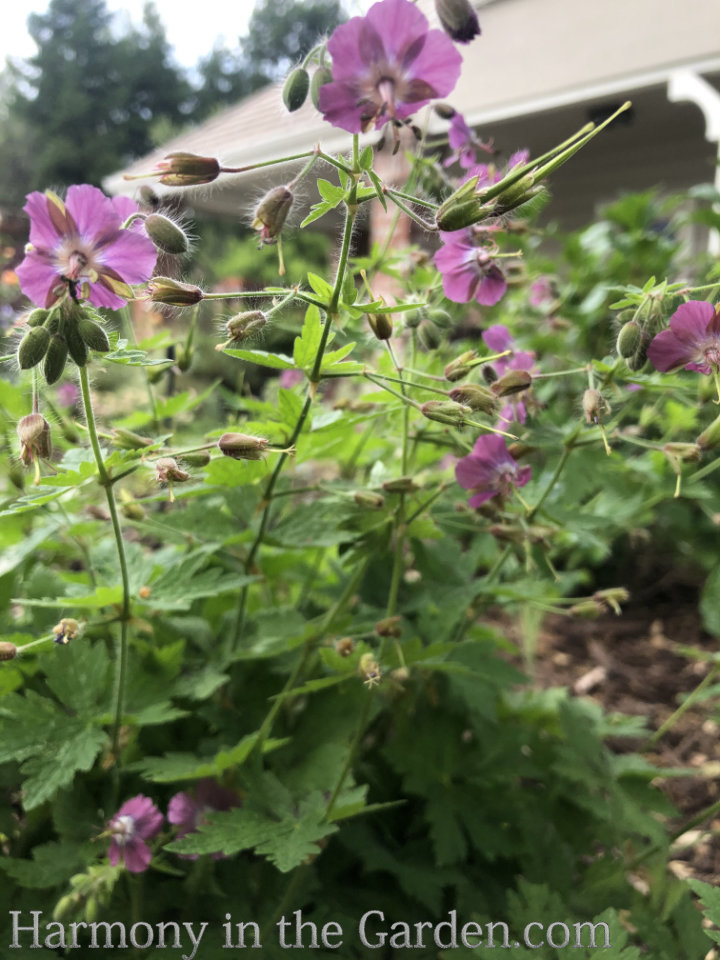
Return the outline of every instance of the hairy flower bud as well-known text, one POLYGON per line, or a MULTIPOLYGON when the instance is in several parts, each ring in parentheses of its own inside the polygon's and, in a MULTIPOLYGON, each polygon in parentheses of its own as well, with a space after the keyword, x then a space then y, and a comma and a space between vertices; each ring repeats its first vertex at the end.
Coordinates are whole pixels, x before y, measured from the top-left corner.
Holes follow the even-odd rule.
POLYGON ((0 641, 0 661, 6 661, 14 659, 17 655, 18 649, 14 643, 7 641, 0 641))
POLYGON ((205 157, 185 152, 174 152, 166 156, 163 160, 156 164, 156 171, 149 176, 157 176, 160 183, 170 186, 187 186, 198 185, 212 182, 219 176, 221 169, 219 161, 215 158, 205 157))
POLYGON ((77 320, 74 316, 66 320, 64 335, 70 357, 78 367, 83 367, 87 364, 89 356, 87 344, 85 342, 80 333, 77 320))
POLYGON ((234 316, 227 321, 226 328, 227 334, 231 341, 240 342, 246 339, 263 328, 267 322, 265 314, 259 310, 253 310, 240 313, 234 316))
POLYGON ((611 412, 610 406, 599 391, 595 389, 588 389, 583 393, 582 405, 586 423, 599 425, 605 416, 611 412))
POLYGON ((421 489, 409 475, 386 481, 381 486, 386 492, 395 494, 408 493, 413 493, 421 489))
POLYGON ((320 110, 319 101, 319 89, 323 86, 333 81, 332 71, 327 67, 320 67, 313 74, 310 87, 310 92, 311 100, 316 109, 320 110))
POLYGON ((353 495, 355 502, 358 506, 371 508, 374 509, 381 509, 385 504, 385 500, 381 494, 370 491, 364 491, 360 490, 355 492, 353 495))
POLYGON ((80 625, 76 619, 72 618, 63 618, 57 625, 53 627, 54 642, 61 645, 67 645, 79 635, 80 629, 80 625))
POLYGON ((264 459, 269 440, 239 433, 224 433, 218 441, 218 447, 224 455, 235 459, 256 460, 264 459))
POLYGON ((344 637, 335 642, 335 649, 340 656, 347 657, 353 653, 355 649, 355 644, 351 637, 344 637))
POLYGON ((379 636, 386 637, 399 638, 402 634, 402 628, 400 624, 401 618, 397 616, 387 617, 382 619, 376 623, 375 630, 379 636))
POLYGON ((177 461, 171 457, 161 457, 154 464, 157 481, 162 483, 177 482, 185 482, 190 479, 190 475, 179 467, 177 461))
POLYGON ((481 33, 477 15, 468 0, 435 0, 435 6, 438 18, 445 32, 455 41, 461 43, 468 43, 481 33))
POLYGON ((454 401, 450 400, 446 401, 429 401, 421 405, 421 413, 428 419, 438 422, 447 424, 458 425, 464 423, 472 411, 470 407, 454 401))
POLYGON ((41 362, 45 356, 50 343, 50 334, 46 328, 42 326, 35 326, 25 335, 20 344, 18 349, 17 358, 18 363, 21 369, 29 369, 35 366, 41 362))
POLYGON ((277 186, 268 191, 258 205, 255 211, 252 224, 253 228, 259 231, 261 244, 266 243, 270 244, 275 242, 284 224, 293 202, 295 196, 287 186, 277 186))
POLYGON ((42 308, 35 308, 24 318, 27 325, 32 328, 42 326, 46 321, 50 314, 50 310, 42 308))
POLYGON ((484 386, 473 384, 465 384, 454 388, 448 393, 451 400, 457 403, 465 405, 474 411, 479 411, 491 415, 497 413, 498 401, 494 394, 484 386))
POLYGON ((131 450, 140 450, 152 445, 153 441, 151 438, 145 437, 124 428, 112 428, 112 442, 114 446, 120 449, 131 450))
POLYGON ((110 350, 110 343, 107 335, 102 326, 88 317, 84 316, 78 320, 78 329, 79 333, 87 347, 92 350, 103 353, 110 350))
POLYGON ((532 383, 532 376, 527 370, 509 370, 502 376, 491 384, 490 390, 498 397, 503 397, 522 392, 530 387, 532 383))
POLYGON ((46 381, 49 386, 59 380, 64 370, 67 361, 68 353, 68 346, 65 338, 58 334, 56 334, 51 337, 45 358, 43 372, 46 381))
POLYGON ((204 298, 205 294, 198 286, 173 279, 168 277, 156 276, 147 283, 147 291, 149 299, 153 302, 179 307, 197 304, 204 298))
POLYGON ((616 348, 618 355, 626 359, 632 357, 641 344, 642 336, 642 328, 634 321, 630 321, 621 328, 617 337, 616 348))
POLYGON ((451 120, 457 113, 456 109, 449 104, 443 102, 434 104, 433 108, 436 114, 441 118, 445 120, 451 120))
POLYGON ((436 325, 430 319, 426 319, 422 321, 417 330, 418 339, 420 343, 426 350, 431 351, 436 349, 442 344, 442 336, 436 325))
POLYGON ((451 382, 460 380, 467 376, 472 370, 472 366, 469 362, 479 357, 476 350, 468 350, 463 353, 452 361, 445 367, 444 374, 445 378, 451 382))
POLYGON ((187 253, 189 246, 188 239, 181 227, 165 215, 158 213, 150 213, 144 220, 145 228, 148 236, 158 250, 169 255, 181 255, 187 253))
POLYGON ((302 107, 307 97, 310 83, 309 75, 306 69, 302 67, 297 67, 288 74, 284 84, 282 94, 284 105, 289 112, 294 112, 302 107))
POLYGON ((368 322, 376 338, 381 341, 389 340, 392 335, 393 327, 392 316, 385 314, 375 314, 369 313, 367 317, 368 322))
POLYGON ((188 466, 195 467, 204 467, 211 461, 211 454, 206 450, 187 453, 183 453, 183 460, 188 466))

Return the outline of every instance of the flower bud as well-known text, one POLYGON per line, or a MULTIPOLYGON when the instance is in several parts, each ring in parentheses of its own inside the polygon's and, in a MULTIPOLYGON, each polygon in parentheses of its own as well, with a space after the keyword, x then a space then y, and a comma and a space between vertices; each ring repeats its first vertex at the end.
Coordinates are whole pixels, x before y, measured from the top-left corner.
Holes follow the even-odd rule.
POLYGON ((437 422, 456 425, 464 423, 472 411, 470 407, 454 401, 449 400, 447 401, 429 401, 421 405, 421 412, 426 418, 437 422))
POLYGON ((260 243, 271 243, 275 242, 283 226, 294 199, 293 192, 286 186, 278 186, 271 189, 263 198, 258 205, 255 211, 252 224, 253 228, 258 230, 260 235, 260 243))
POLYGON ((166 156, 163 160, 156 164, 156 173, 151 175, 156 176, 161 184, 171 186, 187 186, 198 185, 212 182, 219 176, 221 169, 219 162, 216 158, 203 157, 191 153, 181 152, 174 152, 166 156))
POLYGON ((413 493, 422 488, 415 483, 413 479, 409 476, 406 476, 386 481, 381 486, 386 492, 395 494, 408 493, 413 493))
POLYGON ((450 196, 439 208, 436 215, 436 224, 439 230, 449 232, 465 228, 474 224, 493 213, 493 205, 482 205, 474 193, 479 179, 475 176, 471 178, 450 196))
POLYGON ((400 625, 401 616, 393 616, 382 619, 375 624, 375 630, 380 637, 388 637, 399 638, 402 634, 402 628, 400 625))
POLYGON ((385 501, 381 494, 368 491, 356 491, 353 495, 355 502, 358 506, 376 509, 380 509, 385 505, 385 501))
POLYGON ((632 357, 633 355, 640 346, 642 338, 642 328, 634 321, 630 321, 621 328, 617 337, 616 348, 618 355, 626 359, 632 357))
POLYGON ((448 393, 451 400, 457 403, 466 405, 473 411, 479 411, 491 415, 497 413, 498 401, 494 394, 484 386, 472 384, 465 384, 454 388, 448 393))
POLYGON ((176 460, 171 457, 161 457, 154 463, 157 482, 161 483, 174 482, 185 482, 190 479, 190 475, 179 467, 176 460))
POLYGON ((367 314, 367 320, 376 338, 381 341, 389 340, 392 335, 393 328, 393 324, 391 316, 386 314, 367 314))
POLYGON ((235 459, 256 460, 262 460, 265 456, 265 450, 270 442, 266 439, 238 433, 224 433, 218 441, 218 447, 223 454, 235 459))
POLYGON ((604 603, 612 608, 616 615, 620 615, 621 611, 620 604, 625 603, 631 598, 629 592, 626 588, 620 587, 597 590, 593 595, 593 599, 600 603, 604 603))
POLYGON ((123 515, 130 520, 141 521, 146 518, 146 512, 140 504, 131 500, 129 500, 122 503, 120 508, 123 515))
POLYGON ((709 449, 713 449, 720 445, 720 415, 696 438, 696 443, 702 450, 709 449))
POLYGON ((204 467, 210 462, 211 458, 209 451, 196 451, 198 452, 186 453, 183 454, 183 461, 192 467, 204 467))
POLYGON ((420 343, 426 350, 431 351, 436 349, 442 344, 442 336, 436 325, 430 319, 426 319, 422 321, 417 330, 418 339, 420 343))
POLYGON ((147 235, 158 250, 169 255, 181 255, 187 253, 189 246, 188 239, 181 227, 168 217, 158 213, 152 213, 145 217, 144 223, 147 235))
POLYGON ((89 349, 103 353, 110 351, 110 343, 107 335, 102 326, 88 317, 84 316, 78 320, 78 329, 81 337, 89 349))
POLYGON ((604 611, 604 605, 593 599, 587 599, 571 606, 568 611, 570 615, 581 617, 587 619, 597 619, 604 611))
POLYGON ((25 321, 29 327, 33 328, 35 327, 42 326, 46 321, 50 314, 49 310, 42 308, 35 308, 25 317, 25 321))
POLYGON ((582 402, 583 411, 585 415, 586 423, 599 425, 602 421, 604 416, 612 411, 610 406, 599 391, 594 389, 589 389, 584 392, 582 402))
POLYGON ((310 83, 309 75, 306 69, 302 67, 297 67, 290 72, 287 77, 284 84, 282 94, 284 105, 289 112, 294 112, 302 107, 307 97, 310 83))
POLYGON ((345 637, 338 640, 335 645, 335 649, 339 655, 345 658, 351 655, 355 649, 355 644, 351 637, 345 637))
POLYGON ((680 474, 682 462, 699 462, 702 456, 702 451, 700 446, 696 443, 670 442, 665 444, 662 449, 673 469, 675 473, 680 474))
POLYGON ((504 397, 519 393, 529 388, 532 383, 532 376, 527 370, 509 370, 501 377, 491 384, 490 390, 498 397, 504 397))
POLYGON ((36 457, 47 460, 51 457, 52 448, 50 426, 47 420, 37 412, 25 416, 18 422, 17 433, 21 449, 19 454, 24 465, 29 466, 36 457))
POLYGON ((457 113, 456 109, 449 104, 445 103, 437 103, 433 105, 434 112, 441 118, 450 121, 457 113))
MULTIPOLYGON (((68 353, 68 346, 63 336, 56 334, 51 337, 45 358, 43 371, 45 379, 48 385, 55 383, 61 376, 64 370, 66 364, 68 353)), ((34 328, 37 330, 45 328, 34 328)))
POLYGON ((112 428, 112 442, 114 446, 120 449, 131 450, 140 450, 152 445, 153 441, 151 438, 145 437, 124 428, 112 428))
POLYGON ((40 363, 46 354, 50 343, 50 334, 46 328, 42 326, 35 326, 24 336, 18 348, 17 359, 19 365, 21 369, 29 369, 40 363))
POLYGON ((205 296, 202 290, 196 285, 182 282, 168 277, 156 276, 147 283, 147 291, 149 298, 152 302, 162 303, 167 305, 180 307, 193 305, 199 303, 205 296))
POLYGON ((483 364, 481 368, 481 372, 484 380, 490 385, 491 385, 498 380, 498 374, 491 364, 483 364))
POLYGON ((78 327, 78 323, 75 317, 66 318, 64 335, 69 355, 78 367, 83 367, 87 364, 89 355, 87 345, 81 335, 78 327))
POLYGON ((445 32, 455 41, 461 43, 468 43, 481 33, 477 15, 468 0, 435 0, 435 6, 438 18, 445 32))
POLYGON ((260 330, 266 325, 267 321, 265 314, 259 310, 253 310, 240 313, 227 320, 226 329, 229 339, 236 342, 241 342, 260 330))
POLYGON ((378 662, 374 658, 373 653, 366 653, 360 659, 358 668, 360 673, 364 678, 364 682, 369 688, 379 684, 382 676, 378 662))
POLYGON ((633 372, 638 372, 644 367, 647 361, 647 351, 652 338, 643 330, 639 344, 632 356, 626 359, 627 366, 633 372))
POLYGON ((467 350, 448 364, 445 368, 444 375, 447 380, 454 382, 462 379, 468 375, 472 370, 472 365, 468 362, 475 359, 479 356, 475 350, 467 350))
POLYGON ((6 661, 14 659, 17 655, 18 649, 15 644, 8 641, 0 641, 0 661, 6 661))
POLYGON ((332 71, 327 67, 320 67, 314 73, 311 81, 310 92, 311 100, 316 109, 320 110, 319 101, 319 91, 321 87, 333 81, 332 71))
POLYGON ((70 618, 64 618, 53 628, 54 640, 56 644, 67 645, 79 635, 80 629, 80 625, 76 619, 70 618))

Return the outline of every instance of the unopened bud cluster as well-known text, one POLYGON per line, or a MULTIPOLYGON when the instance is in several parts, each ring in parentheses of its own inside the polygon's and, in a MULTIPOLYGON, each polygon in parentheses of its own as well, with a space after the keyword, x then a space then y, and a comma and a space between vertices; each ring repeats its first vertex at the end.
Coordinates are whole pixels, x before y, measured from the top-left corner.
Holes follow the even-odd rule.
POLYGON ((17 353, 18 366, 22 369, 30 369, 43 362, 43 376, 49 385, 55 383, 62 375, 69 356, 80 368, 87 364, 90 350, 101 352, 109 352, 110 344, 106 332, 98 322, 99 318, 95 312, 72 301, 66 301, 51 310, 34 310, 28 317, 29 330, 20 342, 17 353))

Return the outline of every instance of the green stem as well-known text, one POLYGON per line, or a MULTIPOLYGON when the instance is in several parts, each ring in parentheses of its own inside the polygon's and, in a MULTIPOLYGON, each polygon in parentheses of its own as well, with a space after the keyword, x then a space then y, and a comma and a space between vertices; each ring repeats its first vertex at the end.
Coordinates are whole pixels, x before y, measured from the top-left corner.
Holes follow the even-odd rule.
POLYGON ((401 211, 429 232, 438 232, 438 228, 436 224, 428 222, 418 215, 398 196, 396 191, 386 187, 385 186, 383 191, 401 211))
POLYGON ((123 712, 127 672, 128 646, 128 624, 131 614, 129 577, 124 544, 113 487, 112 480, 106 469, 98 437, 87 372, 87 367, 79 367, 81 390, 88 432, 98 471, 99 481, 105 492, 114 535, 120 570, 122 593, 122 600, 120 616, 120 635, 116 648, 115 673, 113 695, 112 752, 119 763, 119 734, 123 712))
POLYGON ((364 732, 368 719, 373 696, 370 690, 364 700, 356 730, 340 775, 332 793, 325 812, 324 819, 329 821, 334 810, 335 805, 349 774, 364 732))
POLYGON ((715 663, 705 677, 685 699, 682 703, 671 715, 647 740, 643 749, 647 749, 656 744, 676 723, 684 714, 697 700, 700 695, 712 682, 720 671, 720 664, 715 663))
POLYGON ((555 486, 565 466, 574 446, 574 443, 581 430, 581 425, 578 425, 564 444, 564 449, 560 460, 547 486, 534 506, 527 512, 527 520, 530 521, 534 518, 555 486))

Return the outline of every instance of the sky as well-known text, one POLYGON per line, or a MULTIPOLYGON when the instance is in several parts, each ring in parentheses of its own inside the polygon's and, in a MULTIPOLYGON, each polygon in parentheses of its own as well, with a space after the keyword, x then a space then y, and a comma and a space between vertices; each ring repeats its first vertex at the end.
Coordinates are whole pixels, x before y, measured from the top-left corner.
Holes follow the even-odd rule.
MULTIPOLYGON (((184 67, 193 67, 200 57, 209 54, 217 37, 223 37, 229 46, 234 46, 239 36, 244 34, 254 5, 254 0, 200 0, 201 15, 192 3, 183 3, 176 0, 155 0, 155 6, 164 25, 169 42, 174 47, 176 60, 184 67)), ((27 32, 26 21, 30 13, 45 13, 50 0, 6 0, 3 6, 0 34, 0 68, 8 56, 25 58, 34 55, 35 47, 27 32)), ((106 0, 107 9, 129 18, 132 23, 141 23, 144 0, 106 0)))

